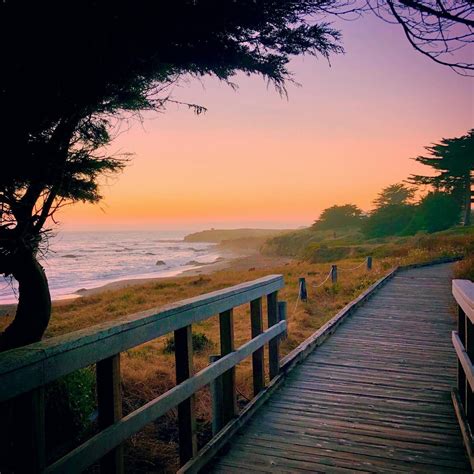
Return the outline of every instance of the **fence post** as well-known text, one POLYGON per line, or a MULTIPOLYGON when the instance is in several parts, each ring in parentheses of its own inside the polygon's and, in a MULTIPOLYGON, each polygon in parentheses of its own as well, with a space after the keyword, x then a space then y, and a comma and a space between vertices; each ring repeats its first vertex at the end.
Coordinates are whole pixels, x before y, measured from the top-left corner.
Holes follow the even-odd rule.
MULTIPOLYGON (((471 361, 474 361, 474 330, 473 325, 470 319, 465 314, 465 350, 471 361)), ((473 391, 468 381, 465 379, 465 387, 466 391, 465 398, 465 412, 470 426, 473 427, 474 425, 474 398, 473 391)))
POLYGON ((306 282, 304 277, 300 277, 299 280, 299 296, 300 300, 306 302, 307 300, 307 293, 306 282))
MULTIPOLYGON (((252 355, 253 377, 253 391, 255 396, 264 389, 265 385, 264 358, 264 347, 256 350, 252 355)), ((262 298, 258 298, 250 302, 251 328, 251 337, 254 338, 263 332, 262 303, 262 298)))
MULTIPOLYGON (((194 399, 194 394, 192 396, 178 405, 179 452, 181 465, 184 465, 186 462, 197 454, 197 444, 194 399)), ((176 383, 178 384, 184 381, 193 375, 193 358, 192 335, 192 327, 190 325, 174 331, 176 371, 176 383)))
MULTIPOLYGON (((218 377, 210 383, 211 400, 212 414, 212 433, 214 437, 221 429, 224 425, 223 420, 223 396, 222 377, 218 377)), ((218 355, 211 355, 209 358, 209 362, 212 363, 218 361, 221 357, 218 355)))
MULTIPOLYGON (((122 419, 121 375, 120 372, 120 353, 102 360, 97 362, 96 367, 97 392, 98 410, 98 420, 99 428, 102 430, 122 419)), ((123 446, 118 446, 102 458, 100 462, 100 469, 102 473, 111 473, 120 474, 124 472, 123 457, 123 446)))
POLYGON ((337 265, 332 265, 331 268, 331 278, 332 284, 336 284, 337 282, 338 275, 337 272, 337 265))
MULTIPOLYGON (((466 408, 466 377, 461 363, 457 357, 457 362, 458 368, 457 372, 458 388, 460 398, 463 405, 464 409, 466 408)), ((466 316, 464 312, 460 306, 458 306, 458 335, 463 345, 465 345, 466 321, 466 316)))
POLYGON ((372 256, 368 256, 367 259, 367 270, 371 270, 372 268, 372 256))
POLYGON ((17 424, 10 433, 14 438, 13 453, 16 472, 41 473, 45 467, 45 412, 44 387, 39 387, 16 398, 12 402, 14 418, 13 423, 17 424))
MULTIPOLYGON (((235 366, 223 374, 222 375, 223 405, 223 425, 227 424, 232 418, 238 414, 237 406, 235 382, 235 366)), ((221 356, 227 355, 235 350, 234 341, 233 318, 233 310, 231 309, 219 314, 220 330, 220 340, 221 356)))
MULTIPOLYGON (((279 374, 279 339, 280 338, 276 337, 269 341, 269 375, 271 380, 279 374)), ((278 292, 276 291, 267 295, 268 328, 278 323, 278 292)))
MULTIPOLYGON (((278 302, 278 314, 279 318, 278 318, 280 322, 284 320, 286 321, 287 319, 287 303, 284 301, 280 301, 282 302, 278 302)), ((288 332, 287 334, 287 330, 285 330, 285 331, 281 336, 282 339, 287 338, 288 332)))

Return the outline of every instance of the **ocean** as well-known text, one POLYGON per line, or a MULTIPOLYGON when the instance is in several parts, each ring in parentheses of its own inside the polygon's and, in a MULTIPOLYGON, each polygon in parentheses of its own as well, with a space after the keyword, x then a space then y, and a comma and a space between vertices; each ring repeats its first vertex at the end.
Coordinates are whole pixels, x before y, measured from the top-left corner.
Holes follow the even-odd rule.
MULTIPOLYGON (((49 242, 49 250, 44 257, 38 257, 48 277, 52 298, 56 300, 76 296, 78 290, 95 288, 111 282, 133 279, 172 276, 178 275, 184 271, 215 262, 221 255, 214 243, 192 243, 184 241, 185 232, 162 231, 80 232, 63 231, 56 234, 49 242)), ((15 286, 7 279, 0 282, 0 304, 16 303, 18 293, 15 286)))

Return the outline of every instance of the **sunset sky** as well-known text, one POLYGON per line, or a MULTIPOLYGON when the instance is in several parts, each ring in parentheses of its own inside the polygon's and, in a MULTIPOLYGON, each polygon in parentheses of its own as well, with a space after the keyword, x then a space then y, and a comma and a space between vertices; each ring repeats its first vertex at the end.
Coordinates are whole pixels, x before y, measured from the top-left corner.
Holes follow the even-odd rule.
POLYGON ((371 17, 353 22, 339 22, 343 35, 346 54, 332 58, 330 67, 324 59, 311 57, 297 58, 290 64, 295 79, 302 87, 288 86, 289 99, 282 98, 259 77, 237 76, 234 81, 240 86, 237 92, 213 79, 182 83, 172 91, 175 99, 197 103, 208 108, 208 113, 197 116, 185 107, 170 106, 165 114, 146 115, 144 124, 136 123, 113 142, 110 151, 134 153, 133 162, 123 173, 103 188, 104 200, 99 206, 77 205, 58 214, 63 229, 157 229, 190 230, 212 227, 293 227, 310 224, 323 209, 334 204, 354 203, 367 210, 376 194, 382 187, 405 179, 411 173, 428 171, 408 158, 423 153, 423 147, 441 138, 461 135, 474 126, 473 113, 473 81, 436 64, 412 50, 399 28, 371 17))

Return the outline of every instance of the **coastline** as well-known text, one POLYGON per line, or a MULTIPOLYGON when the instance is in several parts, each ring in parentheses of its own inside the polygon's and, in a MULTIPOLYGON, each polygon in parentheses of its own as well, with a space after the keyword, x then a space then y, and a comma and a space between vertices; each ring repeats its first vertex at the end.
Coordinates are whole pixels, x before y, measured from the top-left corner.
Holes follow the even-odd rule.
MULTIPOLYGON (((198 266, 194 268, 183 271, 175 275, 164 275, 153 277, 139 278, 127 278, 104 284, 93 288, 79 289, 72 295, 57 299, 53 299, 53 305, 58 305, 70 303, 74 299, 96 295, 104 292, 118 290, 129 287, 141 285, 164 279, 175 278, 181 278, 206 275, 220 271, 230 269, 238 271, 250 271, 256 268, 261 269, 274 267, 277 264, 284 264, 293 260, 285 257, 267 257, 254 250, 230 250, 226 249, 222 254, 220 259, 215 262, 198 266)), ((5 316, 12 315, 16 308, 16 304, 0 304, 0 317, 5 316)))

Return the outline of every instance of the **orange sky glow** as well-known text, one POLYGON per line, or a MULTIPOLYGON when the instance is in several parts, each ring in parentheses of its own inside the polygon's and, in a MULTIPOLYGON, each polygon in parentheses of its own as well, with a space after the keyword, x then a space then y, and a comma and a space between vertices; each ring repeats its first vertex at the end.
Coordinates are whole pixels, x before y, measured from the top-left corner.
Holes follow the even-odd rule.
POLYGON ((77 205, 64 209, 58 217, 63 229, 197 229, 209 227, 294 227, 310 224, 323 209, 334 204, 354 203, 367 210, 378 191, 384 186, 404 180, 409 174, 428 171, 409 158, 424 152, 422 147, 442 138, 462 135, 473 126, 473 81, 435 64, 412 50, 397 27, 385 24, 373 17, 340 24, 347 54, 332 58, 330 67, 324 59, 296 58, 291 64, 294 78, 301 86, 288 85, 288 99, 282 98, 260 78, 240 75, 234 79, 240 88, 236 91, 212 78, 181 83, 173 89, 174 99, 201 104, 208 108, 208 113, 197 116, 185 107, 170 106, 165 113, 145 116, 144 124, 135 123, 112 143, 109 151, 134 153, 132 161, 122 174, 106 183, 103 188, 104 199, 100 205, 77 205))

